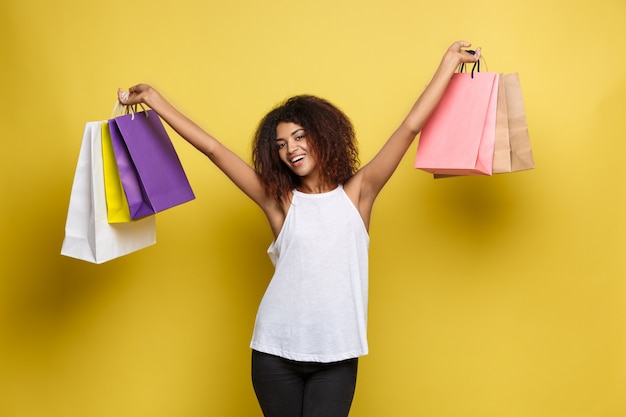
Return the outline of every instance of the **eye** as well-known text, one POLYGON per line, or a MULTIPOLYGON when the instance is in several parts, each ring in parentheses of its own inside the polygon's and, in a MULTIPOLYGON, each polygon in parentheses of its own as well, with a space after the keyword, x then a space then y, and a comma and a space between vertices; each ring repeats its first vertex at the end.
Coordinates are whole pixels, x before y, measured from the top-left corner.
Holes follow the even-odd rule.
POLYGON ((284 148, 283 147, 287 144, 284 142, 279 142, 276 144, 277 148, 278 149, 284 148))
POLYGON ((296 135, 295 140, 299 141, 305 138, 306 136, 306 134, 302 134, 297 136, 296 135))

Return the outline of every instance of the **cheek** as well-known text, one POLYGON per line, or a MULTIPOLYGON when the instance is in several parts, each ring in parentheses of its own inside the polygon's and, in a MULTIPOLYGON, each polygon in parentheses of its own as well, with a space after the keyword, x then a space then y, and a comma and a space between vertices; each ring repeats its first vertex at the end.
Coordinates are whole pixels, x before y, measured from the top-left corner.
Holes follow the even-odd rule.
POLYGON ((306 146, 306 151, 309 157, 313 159, 317 160, 317 152, 310 146, 306 146))
POLYGON ((282 163, 286 163, 286 152, 285 148, 279 148, 281 149, 276 149, 275 152, 277 162, 282 163))

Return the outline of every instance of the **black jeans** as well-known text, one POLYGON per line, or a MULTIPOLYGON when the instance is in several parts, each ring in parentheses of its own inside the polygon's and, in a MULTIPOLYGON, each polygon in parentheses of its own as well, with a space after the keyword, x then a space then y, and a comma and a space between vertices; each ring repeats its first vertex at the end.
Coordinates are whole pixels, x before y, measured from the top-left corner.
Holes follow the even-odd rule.
POLYGON ((255 392, 263 413, 265 417, 347 417, 350 409, 355 390, 358 364, 357 358, 331 363, 303 362, 289 360, 252 350, 252 379, 255 392))

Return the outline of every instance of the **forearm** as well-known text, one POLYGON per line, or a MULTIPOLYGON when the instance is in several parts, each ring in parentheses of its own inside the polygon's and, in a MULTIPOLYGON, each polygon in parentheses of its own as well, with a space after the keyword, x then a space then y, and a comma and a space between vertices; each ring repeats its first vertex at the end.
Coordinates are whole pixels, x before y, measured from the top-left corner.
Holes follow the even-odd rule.
POLYGON ((456 69, 461 62, 457 54, 451 51, 447 51, 432 79, 413 106, 404 120, 402 128, 410 132, 413 138, 419 133, 433 111, 436 107, 444 93, 450 80, 456 69))
POLYGON ((211 158, 214 152, 215 147, 220 145, 216 139, 209 134, 179 111, 154 89, 150 88, 143 97, 143 101, 151 108, 170 126, 183 138, 196 148, 211 158))

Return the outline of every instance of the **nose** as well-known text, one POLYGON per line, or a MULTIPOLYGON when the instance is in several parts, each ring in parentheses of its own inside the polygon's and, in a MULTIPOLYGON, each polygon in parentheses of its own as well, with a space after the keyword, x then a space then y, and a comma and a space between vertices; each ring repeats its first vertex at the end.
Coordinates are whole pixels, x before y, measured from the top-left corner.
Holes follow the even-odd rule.
POLYGON ((287 141, 287 149, 288 153, 292 153, 298 148, 298 144, 296 140, 292 138, 289 138, 287 141))

